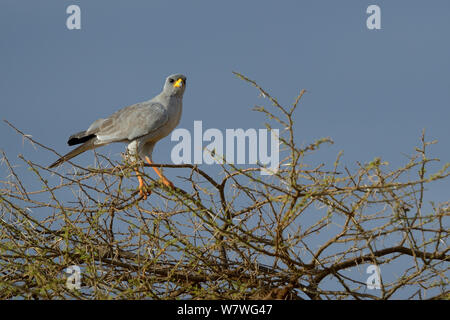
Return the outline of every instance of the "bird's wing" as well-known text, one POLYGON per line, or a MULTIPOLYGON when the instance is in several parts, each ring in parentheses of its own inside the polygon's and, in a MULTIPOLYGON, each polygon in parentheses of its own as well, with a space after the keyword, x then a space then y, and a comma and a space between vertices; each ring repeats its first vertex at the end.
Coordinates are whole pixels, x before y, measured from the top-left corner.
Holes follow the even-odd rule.
POLYGON ((88 134, 95 134, 98 140, 98 143, 103 144, 114 142, 130 141, 158 130, 168 122, 168 113, 162 104, 154 102, 144 102, 129 106, 118 111, 108 118, 95 121, 86 132, 88 134))

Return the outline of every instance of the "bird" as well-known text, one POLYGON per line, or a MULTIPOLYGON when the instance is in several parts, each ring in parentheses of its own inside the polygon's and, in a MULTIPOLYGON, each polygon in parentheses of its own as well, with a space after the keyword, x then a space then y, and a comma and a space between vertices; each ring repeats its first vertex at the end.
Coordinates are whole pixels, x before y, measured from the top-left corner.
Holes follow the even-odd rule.
MULTIPOLYGON (((67 142, 69 146, 80 145, 51 164, 48 168, 54 168, 86 151, 117 142, 128 143, 127 150, 133 162, 146 160, 152 166, 152 155, 155 144, 173 131, 180 122, 182 111, 183 97, 186 86, 186 77, 182 74, 173 74, 166 78, 162 91, 152 99, 125 107, 114 113, 109 117, 96 120, 89 126, 87 130, 76 133, 70 136, 67 142)), ((146 200, 151 191, 144 192, 144 183, 139 171, 135 169, 139 183, 139 194, 146 200)), ((166 178, 157 167, 153 167, 163 184, 171 188, 175 186, 166 178)))

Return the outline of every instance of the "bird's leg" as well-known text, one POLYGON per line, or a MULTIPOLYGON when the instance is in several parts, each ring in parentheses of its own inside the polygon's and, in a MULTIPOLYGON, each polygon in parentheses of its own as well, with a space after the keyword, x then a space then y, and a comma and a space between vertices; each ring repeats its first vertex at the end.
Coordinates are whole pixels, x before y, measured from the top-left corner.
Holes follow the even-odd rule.
MULTIPOLYGON (((166 178, 157 167, 153 167, 153 168, 158 175, 162 181, 163 184, 171 188, 175 188, 174 187, 173 183, 166 178)), ((146 161, 151 165, 153 164, 151 160, 150 160, 148 156, 145 156, 146 161)))
POLYGON ((140 196, 142 196, 145 201, 147 198, 147 194, 150 195, 151 193, 151 191, 150 190, 146 191, 144 190, 145 186, 144 182, 139 171, 136 168, 135 170, 139 183, 139 192, 140 196))

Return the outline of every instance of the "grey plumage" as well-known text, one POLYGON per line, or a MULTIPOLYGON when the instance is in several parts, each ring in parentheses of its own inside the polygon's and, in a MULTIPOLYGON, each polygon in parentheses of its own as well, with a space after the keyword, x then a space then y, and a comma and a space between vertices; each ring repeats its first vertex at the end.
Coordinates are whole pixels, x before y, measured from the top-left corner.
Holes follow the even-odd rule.
POLYGON ((168 76, 162 92, 152 99, 126 107, 116 112, 106 119, 99 119, 92 123, 86 131, 81 131, 69 137, 68 144, 70 145, 83 144, 59 159, 48 167, 51 168, 58 166, 64 162, 88 150, 94 149, 107 144, 115 142, 121 142, 128 143, 128 150, 135 160, 142 159, 147 156, 152 160, 152 153, 154 145, 161 139, 168 135, 178 124, 181 118, 182 106, 182 100, 186 84, 186 76, 179 74, 168 76))
POLYGON ((76 156, 88 150, 94 149, 95 147, 94 142, 96 141, 93 139, 88 140, 88 141, 74 149, 59 159, 49 166, 49 168, 53 168, 58 166, 62 164, 64 162, 71 159, 76 156))

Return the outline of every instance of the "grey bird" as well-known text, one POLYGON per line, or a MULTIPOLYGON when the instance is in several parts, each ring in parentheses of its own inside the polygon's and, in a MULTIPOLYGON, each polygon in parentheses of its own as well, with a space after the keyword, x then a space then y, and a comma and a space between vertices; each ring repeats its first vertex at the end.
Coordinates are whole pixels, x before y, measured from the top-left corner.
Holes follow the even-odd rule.
MULTIPOLYGON (((147 101, 128 106, 116 112, 106 119, 99 119, 92 123, 88 129, 75 134, 69 137, 68 144, 70 146, 81 144, 81 145, 60 158, 48 167, 53 168, 60 165, 64 162, 88 150, 94 149, 111 143, 118 142, 128 143, 128 151, 131 156, 133 161, 145 160, 152 165, 152 154, 154 146, 158 141, 171 133, 178 124, 180 120, 182 112, 182 100, 186 85, 186 77, 181 74, 175 74, 167 77, 162 92, 153 98, 147 101)), ((139 173, 136 168, 137 175, 139 180, 139 187, 140 195, 147 199, 147 194, 143 191, 144 183, 139 173)), ((156 172, 166 186, 173 187, 173 184, 155 167, 153 167, 156 172)))

